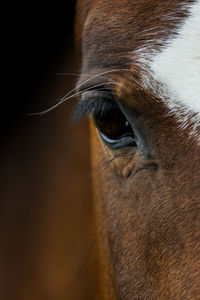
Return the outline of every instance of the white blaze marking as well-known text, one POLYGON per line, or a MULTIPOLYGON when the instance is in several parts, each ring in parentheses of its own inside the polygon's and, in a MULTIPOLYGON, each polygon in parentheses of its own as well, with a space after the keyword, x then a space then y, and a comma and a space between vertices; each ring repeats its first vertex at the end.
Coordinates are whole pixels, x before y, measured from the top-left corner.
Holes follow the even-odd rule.
MULTIPOLYGON (((189 15, 185 20, 178 30, 176 35, 168 41, 166 47, 159 53, 155 55, 149 65, 155 79, 163 84, 164 88, 168 92, 169 98, 167 104, 171 111, 177 112, 177 105, 183 108, 187 114, 195 113, 198 115, 193 120, 196 124, 193 131, 197 134, 197 126, 200 125, 200 51, 200 0, 197 0, 191 7, 189 10, 189 15)), ((186 126, 187 121, 187 117, 183 119, 183 126, 186 126)))

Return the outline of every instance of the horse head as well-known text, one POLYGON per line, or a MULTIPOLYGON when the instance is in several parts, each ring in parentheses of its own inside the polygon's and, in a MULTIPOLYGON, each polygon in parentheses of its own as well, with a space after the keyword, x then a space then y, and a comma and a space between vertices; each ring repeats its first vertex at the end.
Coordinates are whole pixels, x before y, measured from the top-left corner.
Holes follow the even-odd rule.
POLYGON ((81 94, 76 113, 82 115, 90 113, 91 153, 92 168, 96 169, 93 175, 94 209, 96 232, 96 249, 97 299, 200 299, 200 161, 199 157, 200 143, 199 121, 200 113, 200 1, 168 0, 164 1, 154 0, 80 0, 77 4, 76 33, 77 44, 81 47, 82 61, 81 75, 77 85, 77 91, 81 94))

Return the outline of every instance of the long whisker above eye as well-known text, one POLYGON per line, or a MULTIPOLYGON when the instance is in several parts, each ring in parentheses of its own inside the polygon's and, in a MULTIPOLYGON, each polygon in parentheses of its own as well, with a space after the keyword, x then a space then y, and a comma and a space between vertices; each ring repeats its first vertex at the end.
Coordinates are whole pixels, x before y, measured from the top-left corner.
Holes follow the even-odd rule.
POLYGON ((130 70, 128 69, 112 69, 114 70, 110 70, 102 72, 92 76, 92 77, 89 78, 84 81, 78 85, 77 85, 75 89, 77 89, 82 88, 80 87, 86 84, 86 83, 94 79, 99 77, 103 77, 103 75, 111 73, 123 71, 127 71, 130 72, 130 70))
POLYGON ((56 76, 80 76, 80 73, 75 73, 68 72, 64 73, 56 73, 56 76))
MULTIPOLYGON (((58 103, 47 109, 43 111, 35 113, 27 114, 31 116, 37 115, 41 116, 53 110, 59 106, 66 101, 68 101, 68 100, 81 95, 82 94, 87 91, 91 89, 89 88, 86 89, 81 91, 68 96, 67 98, 66 96, 62 98, 61 99, 58 103)), ((112 82, 106 82, 104 83, 103 83, 93 86, 93 88, 97 88, 101 86, 109 85, 110 84, 111 86, 112 82)), ((112 94, 113 93, 107 92, 105 90, 105 94, 106 93, 112 94)))
MULTIPOLYGON (((80 76, 80 74, 78 73, 73 73, 67 72, 69 73, 58 73, 55 75, 60 76, 80 76)), ((126 87, 120 83, 119 83, 116 81, 105 76, 100 75, 99 77, 101 77, 101 78, 109 80, 111 83, 111 81, 115 84, 119 85, 126 89, 126 87)), ((127 71, 132 72, 129 69, 120 69, 121 71, 125 71, 129 72, 127 71)), ((92 77, 88 79, 92 80, 94 78, 93 76, 95 75, 86 75, 92 77)), ((72 90, 66 95, 64 96, 66 96, 74 90, 72 90)), ((128 81, 128 82, 132 84, 132 82, 128 81)), ((83 82, 84 85, 87 82, 83 82)), ((78 86, 77 86, 76 89, 80 87, 78 86)), ((117 69, 116 71, 118 71, 117 69)), ((113 73, 113 70, 112 71, 113 73)))
MULTIPOLYGON (((103 87, 107 85, 111 85, 113 83, 109 81, 110 82, 106 82, 100 83, 91 87, 93 88, 91 89, 96 90, 94 89, 98 88, 102 86, 103 87)), ((77 92, 70 96, 70 97, 74 96, 73 97, 83 94, 83 93, 88 91, 92 88, 88 87, 90 88, 87 88, 81 91, 77 92)), ((65 96, 62 98, 61 99, 58 104, 61 104, 69 99, 69 97, 65 96)))
MULTIPOLYGON (((103 77, 103 75, 107 74, 121 71, 125 71, 130 72, 130 70, 128 69, 112 69, 114 70, 110 70, 99 73, 95 75, 91 75, 91 77, 87 79, 83 82, 74 88, 70 91, 56 104, 45 110, 40 112, 27 114, 27 115, 32 116, 37 115, 41 116, 53 110, 66 101, 70 99, 80 95, 84 92, 90 89, 91 88, 86 89, 76 93, 72 94, 74 92, 82 86, 86 84, 88 82, 94 79, 99 77, 103 77)), ((92 87, 93 89, 100 86, 103 86, 111 84, 115 84, 120 86, 124 88, 127 88, 118 82, 111 79, 111 80, 105 77, 105 78, 109 80, 109 82, 102 83, 92 87)))
MULTIPOLYGON (((112 69, 114 70, 110 70, 99 73, 95 75, 90 75, 91 77, 87 79, 78 85, 66 94, 62 99, 65 99, 65 96, 67 100, 68 99, 67 97, 72 93, 83 86, 84 85, 88 82, 96 78, 101 77, 106 74, 122 71, 130 71, 127 69, 112 69)), ((58 103, 58 105, 56 105, 56 107, 62 103, 65 101, 60 100, 62 101, 58 103)))

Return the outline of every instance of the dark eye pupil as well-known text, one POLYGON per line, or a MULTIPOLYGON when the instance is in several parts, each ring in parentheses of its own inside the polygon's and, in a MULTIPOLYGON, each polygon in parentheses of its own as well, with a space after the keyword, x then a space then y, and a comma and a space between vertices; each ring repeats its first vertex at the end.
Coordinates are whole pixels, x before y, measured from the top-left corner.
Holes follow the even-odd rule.
POLYGON ((131 127, 129 123, 117 105, 116 106, 108 109, 107 111, 103 112, 99 112, 93 113, 93 118, 96 125, 99 131, 108 138, 112 140, 118 140, 124 136, 133 136, 133 132, 131 127))

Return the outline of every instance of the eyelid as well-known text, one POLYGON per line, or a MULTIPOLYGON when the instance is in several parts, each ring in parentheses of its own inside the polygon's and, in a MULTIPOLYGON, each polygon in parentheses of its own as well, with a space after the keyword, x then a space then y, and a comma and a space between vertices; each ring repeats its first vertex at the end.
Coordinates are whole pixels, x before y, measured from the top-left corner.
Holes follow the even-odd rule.
POLYGON ((116 140, 115 139, 111 139, 104 135, 103 133, 99 132, 99 133, 103 140, 110 144, 115 144, 116 142, 116 140))
POLYGON ((103 91, 89 91, 83 93, 80 100, 77 105, 74 112, 73 119, 74 120, 78 122, 87 117, 89 113, 102 112, 106 111, 117 105, 111 93, 107 94, 103 91))
POLYGON ((105 98, 105 93, 106 95, 106 97, 110 99, 113 99, 113 96, 111 92, 108 91, 110 90, 103 89, 99 90, 101 89, 97 90, 92 90, 84 92, 83 93, 81 96, 81 100, 82 98, 83 100, 89 98, 96 97, 101 98, 99 97, 105 98))

